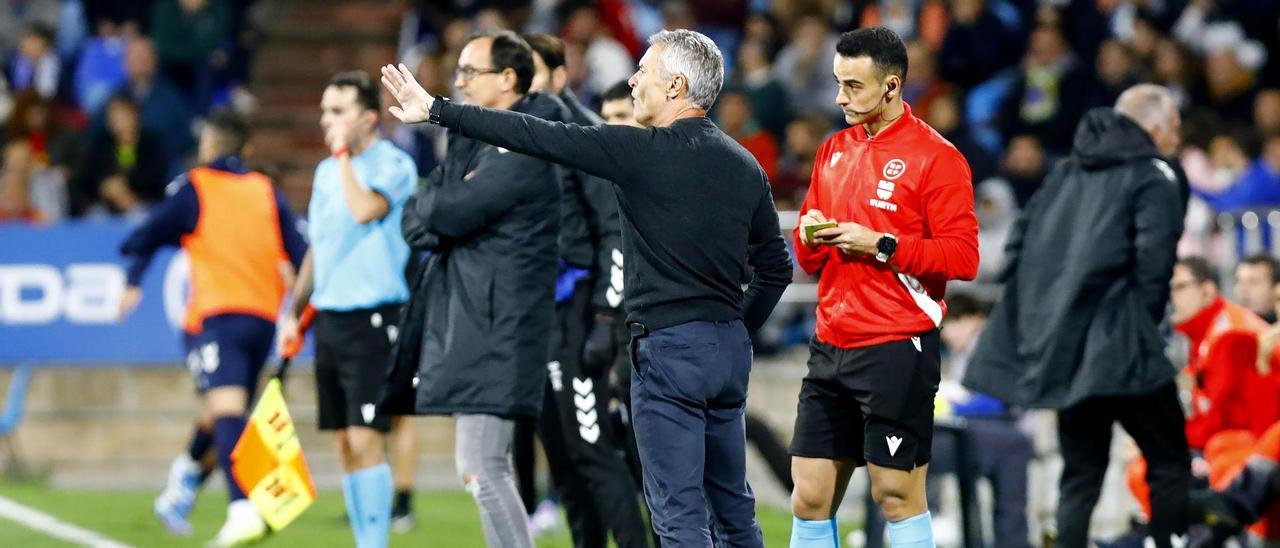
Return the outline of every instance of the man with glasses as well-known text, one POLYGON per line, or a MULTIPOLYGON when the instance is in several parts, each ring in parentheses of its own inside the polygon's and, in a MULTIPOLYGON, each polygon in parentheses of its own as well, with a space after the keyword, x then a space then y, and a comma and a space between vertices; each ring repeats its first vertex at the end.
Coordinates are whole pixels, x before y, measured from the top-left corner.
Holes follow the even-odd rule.
MULTIPOLYGON (((412 248, 433 253, 414 287, 383 405, 385 412, 451 415, 456 419, 456 461, 458 476, 478 505, 488 546, 533 547, 525 510, 515 487, 510 457, 515 421, 537 418, 542 406, 558 265, 557 237, 560 223, 560 184, 554 164, 453 134, 445 160, 406 203, 402 235, 412 248)), ((513 33, 506 31, 474 37, 461 51, 454 85, 466 103, 495 109, 512 110, 546 118, 558 116, 564 106, 549 95, 528 94, 535 70, 530 46, 513 33)))
MULTIPOLYGON (((1280 401, 1274 396, 1280 390, 1270 366, 1274 357, 1274 348, 1259 348, 1259 335, 1267 330, 1269 324, 1245 306, 1222 297, 1218 286, 1216 269, 1202 257, 1185 257, 1176 262, 1169 284, 1172 308, 1171 321, 1177 331, 1186 337, 1189 342, 1185 372, 1190 381, 1190 414, 1186 420, 1186 440, 1200 463, 1191 470, 1219 487, 1219 478, 1228 474, 1222 456, 1230 454, 1248 454, 1253 443, 1242 432, 1247 432, 1257 439, 1266 438, 1268 429, 1280 418, 1280 401), (1207 456, 1205 447, 1214 447, 1207 456), (1222 437, 1215 435, 1230 431, 1222 437)), ((1156 500, 1148 482, 1134 481, 1138 471, 1150 466, 1142 459, 1136 459, 1130 466, 1130 486, 1146 511, 1150 513, 1156 500)))

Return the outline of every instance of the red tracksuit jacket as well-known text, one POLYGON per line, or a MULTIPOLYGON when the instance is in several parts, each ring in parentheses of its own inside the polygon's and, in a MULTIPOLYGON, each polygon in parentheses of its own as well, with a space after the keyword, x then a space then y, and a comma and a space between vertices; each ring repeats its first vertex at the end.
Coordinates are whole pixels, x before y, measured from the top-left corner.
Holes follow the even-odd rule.
POLYGON ((841 222, 856 222, 875 231, 893 234, 898 240, 897 250, 887 265, 870 256, 851 256, 831 246, 805 246, 800 239, 799 226, 794 232, 797 261, 808 274, 820 273, 816 338, 840 348, 864 347, 908 338, 938 327, 945 313, 944 293, 947 280, 975 278, 979 261, 976 219, 970 168, 961 153, 927 124, 913 116, 908 105, 903 116, 871 139, 861 125, 840 131, 826 140, 817 153, 810 186, 800 216, 812 209, 820 210, 827 218, 841 222))
POLYGON ((1203 450, 1212 435, 1225 430, 1244 429, 1259 437, 1272 424, 1280 419, 1280 371, 1261 376, 1257 370, 1258 335, 1267 328, 1266 322, 1243 306, 1219 297, 1194 316, 1173 327, 1188 337, 1190 344, 1189 360, 1186 371, 1193 379, 1190 415, 1186 424, 1186 433, 1190 447, 1203 450))

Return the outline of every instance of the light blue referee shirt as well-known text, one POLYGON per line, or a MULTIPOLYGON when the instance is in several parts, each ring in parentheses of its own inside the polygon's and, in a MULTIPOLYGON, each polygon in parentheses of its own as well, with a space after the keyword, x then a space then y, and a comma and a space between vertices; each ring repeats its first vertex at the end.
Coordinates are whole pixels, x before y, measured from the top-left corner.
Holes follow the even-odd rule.
POLYGON ((384 218, 362 225, 357 223, 343 195, 340 164, 338 158, 330 157, 322 161, 316 169, 308 212, 309 232, 314 274, 314 285, 311 303, 317 309, 327 311, 349 311, 407 301, 409 294, 405 278, 405 268, 410 251, 401 234, 401 220, 403 205, 416 189, 417 170, 411 157, 386 140, 380 139, 351 159, 357 179, 363 186, 379 193, 388 200, 391 209, 384 218))

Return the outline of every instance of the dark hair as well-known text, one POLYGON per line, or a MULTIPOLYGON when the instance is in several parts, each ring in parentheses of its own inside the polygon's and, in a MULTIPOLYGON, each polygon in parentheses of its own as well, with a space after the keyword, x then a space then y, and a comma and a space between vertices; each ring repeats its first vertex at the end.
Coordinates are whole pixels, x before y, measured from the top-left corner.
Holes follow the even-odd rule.
POLYGON ((229 110, 225 110, 213 113, 206 121, 206 125, 218 135, 220 154, 239 155, 249 140, 250 132, 247 122, 241 117, 229 110))
POLYGON ((890 75, 897 75, 905 81, 908 70, 908 57, 906 45, 898 34, 885 27, 870 27, 853 30, 842 34, 837 45, 837 54, 846 57, 870 57, 881 78, 890 75))
POLYGON ((112 104, 120 104, 125 106, 136 113, 140 110, 137 102, 128 91, 120 91, 110 96, 104 104, 104 110, 112 104))
POLYGON ((971 316, 980 316, 984 317, 988 316, 992 307, 991 303, 966 293, 951 293, 946 296, 945 300, 947 307, 947 317, 953 319, 959 319, 971 316))
POLYGON ((33 89, 27 89, 14 94, 12 108, 6 127, 7 134, 10 139, 25 139, 41 128, 29 127, 27 119, 31 110, 44 109, 46 113, 46 132, 52 134, 56 129, 52 102, 46 99, 33 89))
POLYGON ((626 99, 632 99, 632 89, 627 79, 616 83, 605 90, 601 97, 601 103, 615 100, 626 99))
POLYGON ((533 51, 529 44, 512 31, 502 30, 474 36, 469 42, 481 38, 492 38, 492 43, 490 52, 492 68, 499 71, 510 69, 516 73, 516 86, 515 91, 520 94, 527 93, 531 85, 534 73, 533 51))
POLYGON ((32 22, 25 26, 23 30, 24 34, 36 36, 49 45, 54 44, 56 34, 53 28, 46 24, 39 22, 32 22))
POLYGON ((1193 279, 1197 282, 1202 283, 1209 282, 1218 285, 1215 269, 1207 260, 1202 257, 1196 256, 1190 256, 1179 259, 1174 266, 1181 266, 1189 271, 1193 279))
POLYGON ((543 61, 549 69, 553 70, 556 68, 565 66, 565 51, 563 42, 559 39, 547 33, 526 33, 522 37, 532 49, 543 61))
POLYGON ((1272 285, 1280 284, 1280 261, 1265 253, 1260 253, 1242 258, 1237 266, 1244 265, 1265 265, 1269 268, 1271 281, 1272 285))
POLYGON ((356 100, 361 107, 376 112, 380 112, 380 92, 377 86, 368 73, 362 70, 355 70, 335 74, 329 82, 330 87, 344 88, 349 87, 355 89, 357 93, 356 100))

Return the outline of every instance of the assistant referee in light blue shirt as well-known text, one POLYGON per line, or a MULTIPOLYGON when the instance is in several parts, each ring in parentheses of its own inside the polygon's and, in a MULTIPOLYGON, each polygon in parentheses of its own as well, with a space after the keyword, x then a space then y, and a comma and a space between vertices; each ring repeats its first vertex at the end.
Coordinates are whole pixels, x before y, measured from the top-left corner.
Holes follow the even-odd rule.
POLYGON ((381 98, 368 74, 358 71, 337 74, 323 93, 321 126, 332 155, 317 166, 308 215, 311 248, 301 269, 291 313, 281 328, 285 340, 298 337, 298 319, 309 302, 317 311, 314 326, 316 346, 315 370, 320 429, 336 431, 337 448, 346 473, 342 484, 349 517, 358 548, 381 548, 387 545, 392 493, 392 474, 384 456, 383 435, 390 430, 391 417, 376 414, 376 399, 397 333, 401 307, 409 295, 404 273, 410 250, 402 238, 400 224, 402 205, 416 187, 417 171, 412 158, 376 134, 381 98))

